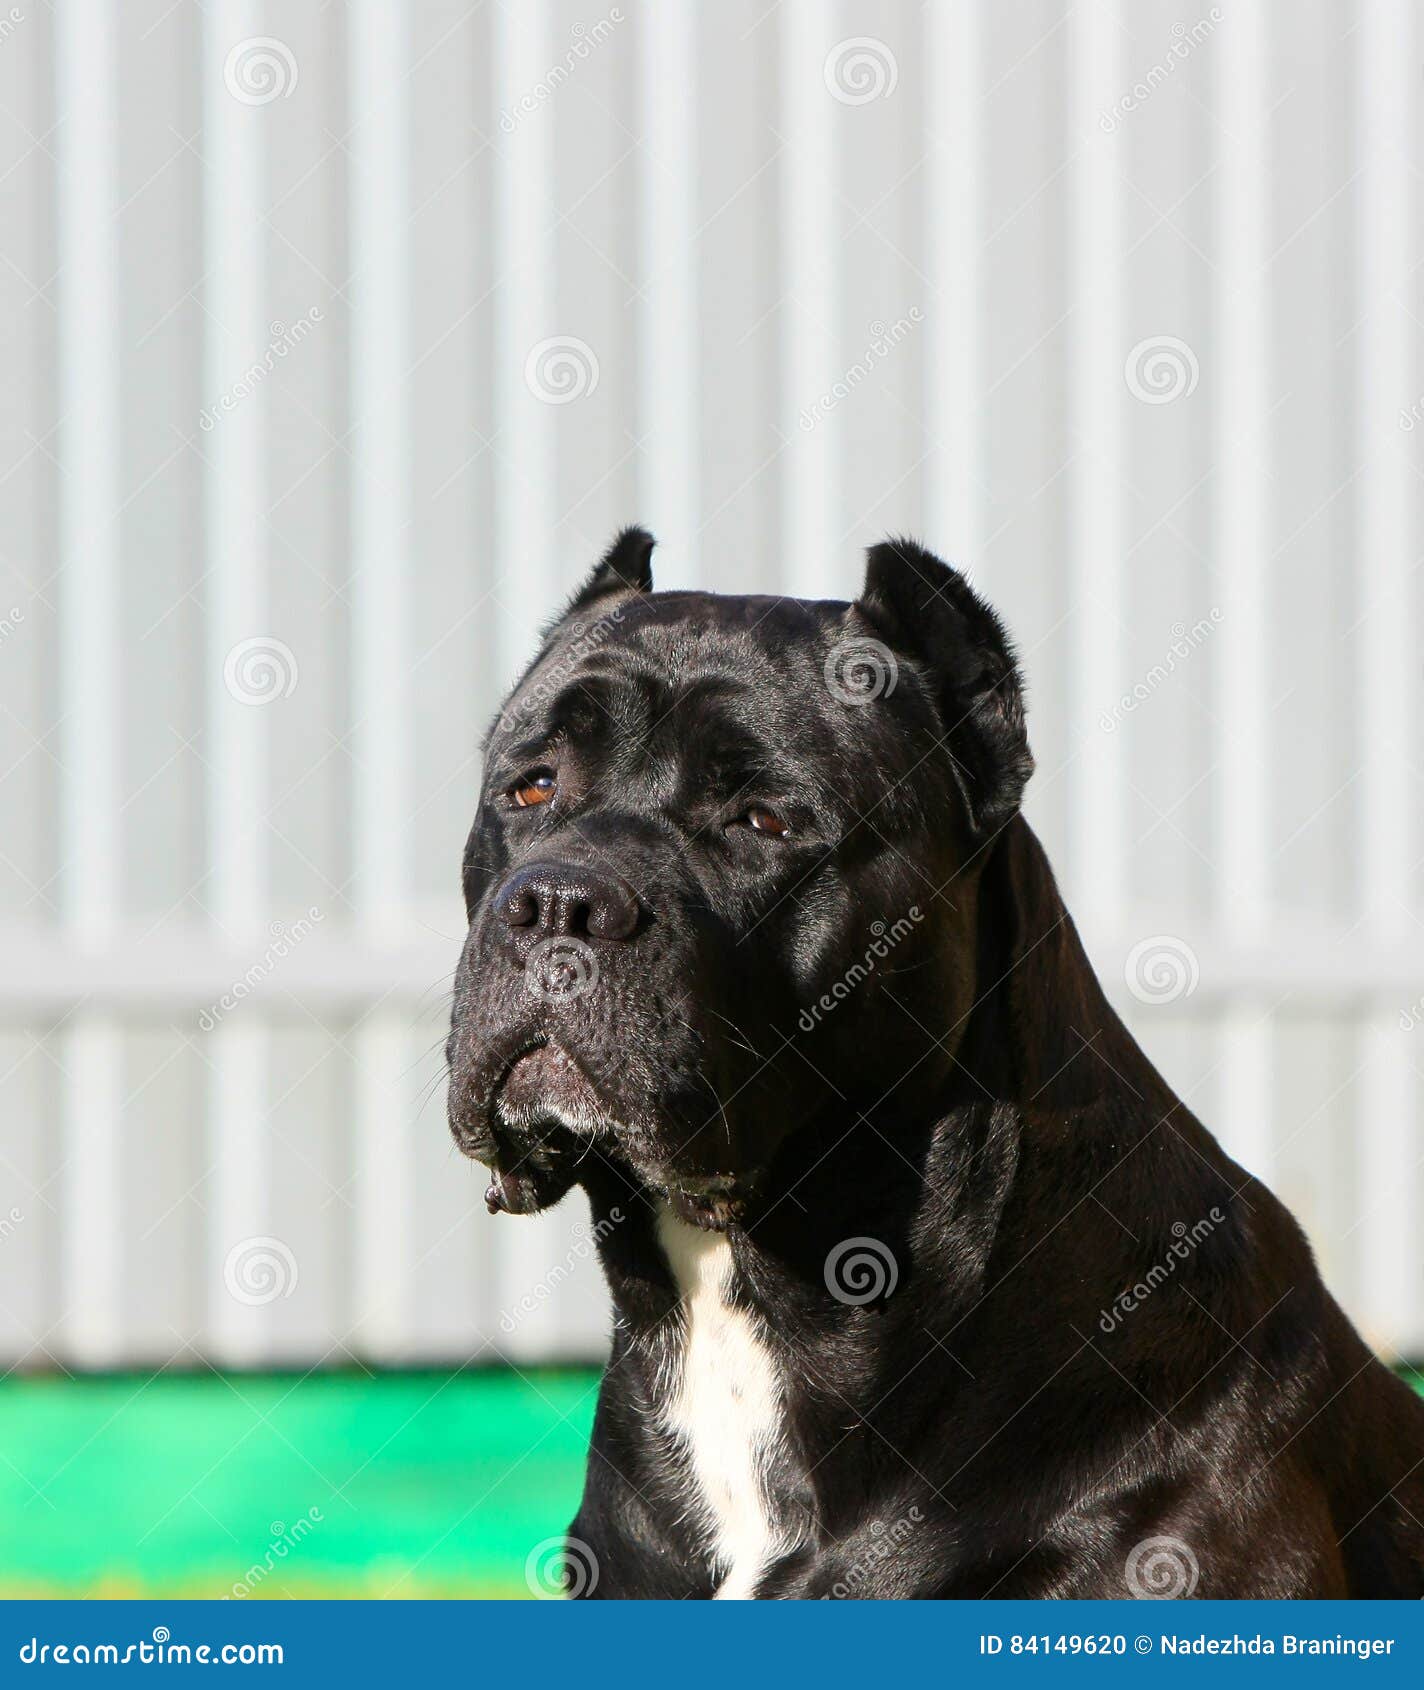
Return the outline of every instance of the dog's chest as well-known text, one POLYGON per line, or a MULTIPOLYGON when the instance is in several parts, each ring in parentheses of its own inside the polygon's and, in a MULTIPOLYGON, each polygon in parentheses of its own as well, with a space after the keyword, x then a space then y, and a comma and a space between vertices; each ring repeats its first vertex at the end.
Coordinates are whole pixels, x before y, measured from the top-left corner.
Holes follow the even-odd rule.
POLYGON ((731 1246, 722 1234, 696 1229, 664 1209, 659 1219, 659 1237, 681 1294, 682 1342, 664 1412, 667 1425, 683 1445, 710 1537, 720 1583, 715 1593, 720 1598, 747 1597, 767 1563, 791 1547, 787 1532, 779 1526, 768 1496, 767 1475, 784 1435, 784 1398, 774 1361, 749 1316, 726 1300, 732 1272, 731 1246))

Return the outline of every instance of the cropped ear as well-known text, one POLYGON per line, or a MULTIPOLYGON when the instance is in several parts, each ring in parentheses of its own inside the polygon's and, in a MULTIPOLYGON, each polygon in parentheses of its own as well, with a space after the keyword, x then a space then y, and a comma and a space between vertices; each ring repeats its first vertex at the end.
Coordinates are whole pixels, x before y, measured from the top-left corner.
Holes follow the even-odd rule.
POLYGON ((858 605, 892 645, 921 663, 935 688, 947 741, 976 831, 986 834, 999 828, 1014 814, 1034 765, 1026 737, 1022 681, 1008 635, 994 610, 975 594, 963 577, 911 539, 893 539, 874 546, 868 552, 865 582, 858 605))
POLYGON ((567 606, 564 616, 585 610, 603 599, 631 591, 645 593, 652 591, 651 557, 656 542, 650 533, 638 526, 628 526, 619 533, 608 551, 567 606))

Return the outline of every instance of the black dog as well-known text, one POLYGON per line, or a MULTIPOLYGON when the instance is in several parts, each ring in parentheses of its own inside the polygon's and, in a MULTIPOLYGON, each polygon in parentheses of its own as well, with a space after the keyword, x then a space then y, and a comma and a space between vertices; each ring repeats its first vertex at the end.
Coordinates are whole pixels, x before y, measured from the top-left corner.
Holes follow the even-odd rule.
POLYGON ((959 575, 910 542, 876 546, 856 604, 652 592, 649 535, 626 531, 554 627, 489 735, 486 784, 463 864, 470 927, 457 977, 449 1055, 451 1128, 462 1149, 491 1168, 490 1208, 526 1214, 586 1187, 616 1311, 582 1506, 570 1533, 564 1572, 572 1594, 606 1597, 1410 1596, 1424 1595, 1424 1403, 1372 1356, 1321 1283, 1301 1232, 1270 1192, 1232 1163, 1156 1073, 1105 1001, 1018 801, 1031 769, 1019 676, 1002 626, 959 575))

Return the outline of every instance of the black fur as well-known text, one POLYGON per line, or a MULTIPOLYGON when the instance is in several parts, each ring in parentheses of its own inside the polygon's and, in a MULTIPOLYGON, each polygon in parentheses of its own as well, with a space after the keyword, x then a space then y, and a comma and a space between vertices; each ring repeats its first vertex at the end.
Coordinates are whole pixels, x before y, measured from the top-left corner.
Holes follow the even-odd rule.
POLYGON ((463 867, 470 929, 459 967, 449 1049, 451 1127, 461 1147, 493 1169, 492 1208, 534 1211, 581 1182, 590 1193, 616 1316, 582 1506, 570 1532, 598 1566, 595 1597, 711 1596, 716 1586, 683 1453, 658 1419, 681 1337, 673 1286, 653 1228, 660 1205, 729 1237, 739 1302, 752 1313, 784 1379, 788 1438, 765 1474, 769 1505, 800 1543, 763 1572, 760 1596, 1121 1597, 1152 1578, 1150 1539, 1185 1546, 1197 1597, 1424 1596, 1424 1404, 1371 1355, 1320 1281, 1304 1237, 1275 1197, 1233 1163, 1160 1078, 1106 1002, 1018 800, 1031 769, 1018 671, 999 620, 958 575, 910 541, 873 548, 862 599, 855 604, 651 592, 649 535, 628 529, 556 626, 491 732, 484 792, 463 867), (828 1290, 827 1261, 847 1239, 874 1239, 896 1267, 890 1294, 848 1305, 828 1290), (568 948, 595 980, 529 988, 541 945, 568 948), (554 801, 516 809, 505 795, 533 770, 550 770, 554 801), (751 805, 776 811, 792 830, 781 839, 746 824, 751 805), (1118 1297, 1146 1281, 1150 1294, 1124 1313, 1118 1297), (849 651, 862 690, 837 673, 849 651))

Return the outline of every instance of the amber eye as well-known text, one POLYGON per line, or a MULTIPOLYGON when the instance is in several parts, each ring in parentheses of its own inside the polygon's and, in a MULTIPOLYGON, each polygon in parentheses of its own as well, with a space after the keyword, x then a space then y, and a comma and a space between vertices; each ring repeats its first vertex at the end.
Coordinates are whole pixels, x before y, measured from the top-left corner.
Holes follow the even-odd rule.
POLYGON ((548 803, 555 795, 557 787, 556 777, 550 770, 538 769, 528 772, 507 794, 515 807, 524 808, 548 803))
POLYGON ((765 806, 753 806, 748 811, 745 818, 748 825, 756 831, 778 838, 786 837, 792 830, 789 823, 776 813, 765 806))

